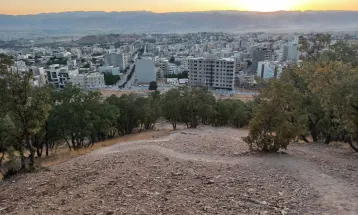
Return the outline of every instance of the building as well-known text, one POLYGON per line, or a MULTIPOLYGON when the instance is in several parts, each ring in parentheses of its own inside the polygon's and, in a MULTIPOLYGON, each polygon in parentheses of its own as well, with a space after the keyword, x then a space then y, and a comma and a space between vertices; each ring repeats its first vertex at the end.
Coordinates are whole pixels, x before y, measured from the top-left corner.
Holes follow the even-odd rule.
POLYGON ((299 55, 298 52, 298 45, 296 44, 290 44, 288 45, 284 45, 283 48, 282 61, 290 61, 297 62, 298 60, 299 55))
POLYGON ((120 70, 120 68, 119 67, 107 66, 103 66, 98 68, 101 73, 108 73, 114 75, 121 75, 120 70))
POLYGON ((74 85, 83 88, 88 88, 86 89, 93 88, 100 88, 105 87, 104 75, 101 73, 89 73, 85 74, 77 74, 71 77, 69 81, 70 82, 74 85))
POLYGON ((167 84, 176 85, 180 84, 179 83, 179 79, 175 78, 167 78, 166 81, 167 84))
POLYGON ((253 51, 252 52, 252 64, 250 70, 250 74, 255 74, 257 70, 258 66, 258 62, 267 60, 271 60, 272 55, 272 51, 270 49, 266 48, 261 48, 255 47, 253 51))
POLYGON ((126 68, 127 64, 127 56, 124 56, 124 54, 114 53, 110 53, 106 55, 105 56, 105 65, 110 66, 118 67, 122 70, 126 68))
POLYGON ((257 73, 257 77, 259 77, 263 79, 278 78, 279 78, 282 72, 283 66, 280 64, 276 62, 268 61, 262 61, 258 63, 257 73))
POLYGON ((234 75, 236 66, 235 65, 235 60, 230 58, 220 59, 192 58, 194 59, 189 59, 189 84, 193 86, 204 86, 221 89, 225 89, 234 90, 234 75))
POLYGON ((156 81, 156 72, 154 64, 154 61, 153 61, 149 59, 139 59, 141 60, 137 60, 135 64, 135 75, 136 83, 139 84, 148 84, 153 81, 156 81))
POLYGON ((350 46, 358 46, 358 40, 347 40, 346 43, 350 46))
POLYGON ((169 67, 169 63, 168 60, 160 60, 158 63, 158 67, 161 71, 161 72, 165 78, 168 74, 169 67))
POLYGON ((46 85, 47 79, 45 71, 46 70, 42 67, 38 67, 32 66, 29 71, 33 73, 32 86, 35 86, 40 87, 46 85))
POLYGON ((69 76, 69 71, 67 66, 62 66, 61 68, 59 64, 52 64, 54 65, 50 65, 48 69, 46 69, 47 81, 47 83, 56 87, 57 88, 63 88, 68 84, 69 76))

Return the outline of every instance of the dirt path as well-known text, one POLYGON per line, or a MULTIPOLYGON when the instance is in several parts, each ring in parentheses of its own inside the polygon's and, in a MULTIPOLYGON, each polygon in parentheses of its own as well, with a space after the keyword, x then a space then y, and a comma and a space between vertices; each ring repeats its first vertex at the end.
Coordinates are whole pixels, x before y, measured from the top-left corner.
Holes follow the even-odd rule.
POLYGON ((211 163, 216 163, 233 165, 237 164, 244 165, 268 165, 277 168, 281 168, 291 172, 293 177, 303 180, 308 183, 318 191, 319 195, 319 208, 313 208, 310 210, 314 210, 313 214, 316 214, 317 210, 322 214, 336 214, 353 215, 358 214, 358 196, 356 192, 356 187, 352 185, 343 179, 339 178, 333 177, 323 172, 313 163, 300 158, 288 155, 274 155, 258 157, 248 156, 234 157, 213 155, 197 154, 184 153, 154 144, 156 143, 168 141, 173 137, 150 142, 140 141, 127 143, 115 148, 109 148, 95 152, 103 155, 107 154, 122 153, 140 150, 152 150, 165 156, 188 161, 193 161, 211 163))
POLYGON ((93 151, 85 155, 76 157, 36 173, 19 175, 0 184, 0 214, 67 214, 71 215, 88 214, 203 214, 291 215, 333 214, 346 215, 358 214, 358 198, 356 181, 358 177, 358 156, 346 149, 338 149, 330 146, 291 144, 285 154, 264 155, 248 153, 248 147, 240 138, 247 135, 247 131, 227 128, 202 127, 198 129, 187 129, 173 132, 170 136, 152 136, 146 139, 132 139, 93 151))

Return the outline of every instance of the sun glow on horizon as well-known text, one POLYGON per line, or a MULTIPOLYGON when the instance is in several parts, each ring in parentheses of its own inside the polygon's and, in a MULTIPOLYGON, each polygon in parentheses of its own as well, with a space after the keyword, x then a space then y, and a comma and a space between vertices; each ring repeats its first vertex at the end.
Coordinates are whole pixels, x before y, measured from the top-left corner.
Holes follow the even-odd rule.
POLYGON ((300 1, 301 0, 240 0, 239 2, 239 6, 244 8, 249 11, 265 12, 269 12, 285 10, 294 10, 298 5, 300 1))

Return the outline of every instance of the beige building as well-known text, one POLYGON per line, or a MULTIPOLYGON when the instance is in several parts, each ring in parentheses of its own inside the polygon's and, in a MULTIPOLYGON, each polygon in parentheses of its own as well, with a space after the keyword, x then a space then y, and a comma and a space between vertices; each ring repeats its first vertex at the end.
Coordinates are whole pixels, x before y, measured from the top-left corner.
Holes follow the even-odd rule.
POLYGON ((235 59, 229 58, 220 59, 198 58, 189 59, 188 65, 189 73, 189 85, 194 86, 203 86, 215 88, 220 89, 225 89, 234 90, 234 75, 236 67, 235 59))

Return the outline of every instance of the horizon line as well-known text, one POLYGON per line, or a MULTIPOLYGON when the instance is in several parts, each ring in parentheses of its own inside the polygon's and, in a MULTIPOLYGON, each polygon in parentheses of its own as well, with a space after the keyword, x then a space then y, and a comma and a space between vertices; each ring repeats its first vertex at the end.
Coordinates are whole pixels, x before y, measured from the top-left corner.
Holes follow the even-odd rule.
POLYGON ((175 11, 159 12, 155 12, 148 10, 142 10, 122 11, 82 11, 75 10, 73 11, 69 11, 49 12, 36 13, 22 14, 0 14, 2 16, 29 16, 34 15, 32 16, 41 15, 51 14, 72 13, 81 13, 91 12, 96 13, 94 12, 109 13, 120 13, 141 12, 145 12, 157 14, 178 13, 188 13, 209 12, 237 12, 258 13, 267 13, 288 12, 358 12, 358 10, 287 10, 267 11, 260 11, 230 10, 213 10, 193 11, 175 11))

